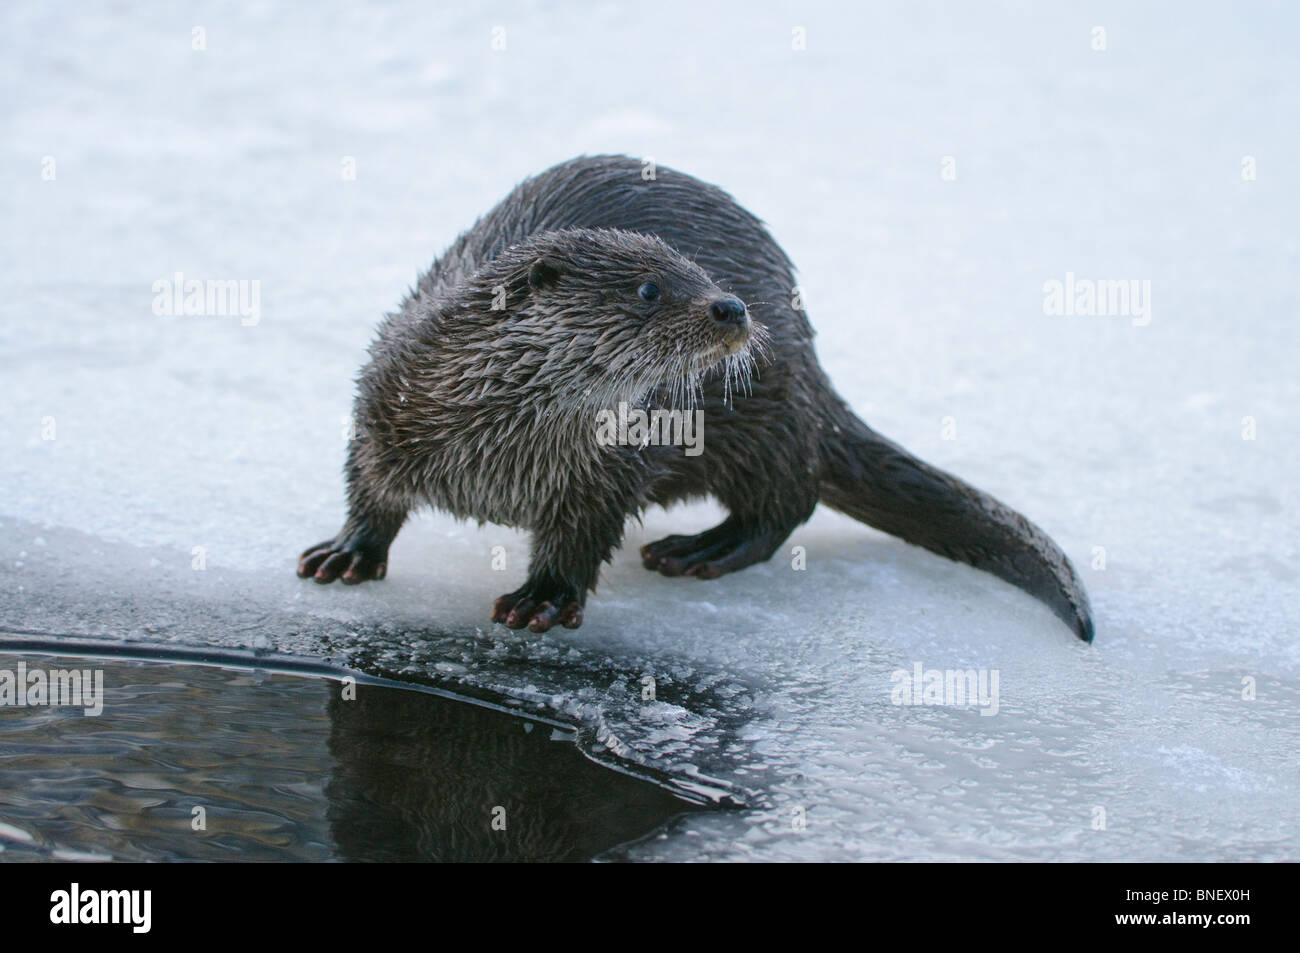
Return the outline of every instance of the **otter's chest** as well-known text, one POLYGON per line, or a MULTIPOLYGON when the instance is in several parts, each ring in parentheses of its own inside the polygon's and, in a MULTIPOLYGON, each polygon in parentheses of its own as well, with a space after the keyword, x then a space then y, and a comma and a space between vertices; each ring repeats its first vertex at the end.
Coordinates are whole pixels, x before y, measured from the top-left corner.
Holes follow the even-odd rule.
POLYGON ((539 514, 567 497, 598 494, 607 468, 614 466, 617 449, 600 445, 597 440, 596 422, 531 406, 509 408, 462 405, 454 417, 432 425, 425 440, 422 492, 430 504, 464 518, 523 528, 535 525, 539 514))

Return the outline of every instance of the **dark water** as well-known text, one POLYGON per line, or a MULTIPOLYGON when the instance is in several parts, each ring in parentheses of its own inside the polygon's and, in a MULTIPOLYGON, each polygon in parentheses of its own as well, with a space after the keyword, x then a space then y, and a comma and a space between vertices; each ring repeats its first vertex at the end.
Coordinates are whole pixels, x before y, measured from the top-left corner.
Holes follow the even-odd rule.
POLYGON ((435 694, 362 682, 347 701, 344 684, 334 679, 166 662, 1 654, 0 671, 17 672, 20 659, 30 668, 103 671, 103 714, 87 717, 81 708, 0 705, 0 860, 91 859, 139 860, 581 861, 652 833, 675 816, 699 807, 653 783, 598 765, 580 753, 570 728, 435 694))

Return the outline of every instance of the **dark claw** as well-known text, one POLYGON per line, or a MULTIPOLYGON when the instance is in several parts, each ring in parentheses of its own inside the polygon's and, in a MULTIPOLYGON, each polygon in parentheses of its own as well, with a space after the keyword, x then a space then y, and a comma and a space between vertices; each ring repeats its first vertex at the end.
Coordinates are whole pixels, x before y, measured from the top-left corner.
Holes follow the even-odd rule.
POLYGON ((535 633, 541 633, 550 629, 559 619, 561 612, 560 608, 549 602, 544 602, 537 609, 527 627, 535 633))
POLYGON ((326 548, 310 549, 300 557, 297 574, 300 578, 307 578, 313 576, 318 568, 330 554, 330 550, 326 548))
POLYGON ((352 561, 352 555, 345 552, 335 552, 326 559, 316 572, 313 578, 319 583, 325 584, 334 581, 352 561))
POLYGON ((534 584, 529 584, 514 592, 501 596, 495 602, 490 617, 493 622, 504 624, 513 629, 527 628, 534 633, 544 633, 558 624, 571 629, 579 628, 583 619, 583 609, 581 601, 574 599, 567 593, 540 598, 532 593, 547 587, 533 588, 534 584))
POLYGON ((301 578, 311 578, 318 583, 327 584, 337 579, 348 585, 355 585, 371 579, 383 579, 386 575, 386 556, 377 559, 363 550, 359 551, 348 544, 338 544, 334 541, 328 541, 307 549, 300 558, 296 574, 301 578))
POLYGON ((511 610, 517 602, 517 597, 513 594, 507 594, 500 597, 495 601, 492 613, 490 619, 495 623, 505 623, 511 610))
POLYGON ((519 601, 507 616, 505 624, 512 629, 520 629, 528 625, 537 603, 533 600, 526 597, 519 601))

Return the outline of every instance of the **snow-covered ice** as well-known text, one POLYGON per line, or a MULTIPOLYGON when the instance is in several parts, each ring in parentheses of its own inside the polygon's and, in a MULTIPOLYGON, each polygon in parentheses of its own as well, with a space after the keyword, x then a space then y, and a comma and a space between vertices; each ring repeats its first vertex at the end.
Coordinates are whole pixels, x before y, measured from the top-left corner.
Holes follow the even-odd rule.
POLYGON ((649 7, 508 5, 452 11, 419 4, 153 8, 6 3, 0 16, 0 239, 0 626, 38 631, 265 646, 446 679, 536 701, 583 725, 611 755, 736 792, 752 810, 693 816, 669 836, 633 849, 635 858, 1191 860, 1300 858, 1300 715, 1297 316, 1300 17, 1284 5, 1169 4, 794 6, 660 3, 649 7), (343 436, 353 379, 376 322, 439 251, 522 177, 580 152, 645 155, 723 186, 764 220, 798 265, 823 364, 845 398, 877 429, 1026 513, 1051 533, 1079 565, 1093 598, 1098 640, 1084 647, 1043 607, 1007 585, 820 510, 772 562, 714 582, 663 579, 640 568, 639 544, 716 522, 714 506, 650 512, 606 571, 581 629, 536 636, 487 624, 491 600, 523 579, 526 537, 426 514, 402 531, 383 584, 318 587, 294 578, 295 555, 341 522, 343 436), (997 671, 1000 711, 893 705, 891 673, 923 667, 997 671), (154 283, 175 275, 259 282, 259 319, 155 315, 154 283), (1150 281, 1150 318, 1045 315, 1044 283, 1077 279, 1150 281), (806 548, 806 571, 791 568, 791 546, 806 548), (493 546, 505 547, 507 570, 491 569, 493 546))

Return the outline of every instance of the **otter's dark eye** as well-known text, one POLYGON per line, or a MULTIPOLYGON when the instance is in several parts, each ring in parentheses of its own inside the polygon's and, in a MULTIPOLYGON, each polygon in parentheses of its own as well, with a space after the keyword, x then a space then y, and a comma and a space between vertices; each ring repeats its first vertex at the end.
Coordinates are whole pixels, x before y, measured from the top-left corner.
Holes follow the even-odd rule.
POLYGON ((661 294, 659 286, 653 282, 647 281, 642 284, 638 290, 639 297, 644 301, 653 303, 658 300, 661 294))

